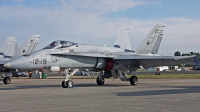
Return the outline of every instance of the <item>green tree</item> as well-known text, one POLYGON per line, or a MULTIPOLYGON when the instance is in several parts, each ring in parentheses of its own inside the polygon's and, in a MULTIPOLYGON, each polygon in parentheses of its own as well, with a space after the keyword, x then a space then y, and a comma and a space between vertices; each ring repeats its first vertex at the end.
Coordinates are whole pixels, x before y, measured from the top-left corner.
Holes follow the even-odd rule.
POLYGON ((180 51, 176 51, 174 54, 174 56, 181 56, 181 55, 180 51))

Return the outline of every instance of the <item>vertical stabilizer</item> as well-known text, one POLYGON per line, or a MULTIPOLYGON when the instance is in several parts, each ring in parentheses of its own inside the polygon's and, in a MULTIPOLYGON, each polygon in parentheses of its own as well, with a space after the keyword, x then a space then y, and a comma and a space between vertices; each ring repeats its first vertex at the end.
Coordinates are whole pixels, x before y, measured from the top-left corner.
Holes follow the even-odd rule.
POLYGON ((2 53, 6 56, 13 56, 18 49, 18 45, 17 38, 15 37, 7 37, 7 38, 1 50, 2 53))
POLYGON ((153 54, 157 54, 162 38, 163 34, 163 28, 166 26, 162 23, 157 23, 150 33, 149 33, 145 39, 135 52, 135 53, 142 54, 151 54, 149 53, 153 54))
POLYGON ((124 49, 131 50, 130 37, 130 29, 128 28, 120 28, 118 32, 118 34, 115 42, 114 47, 116 47, 124 49))
POLYGON ((34 51, 35 51, 36 48, 40 38, 40 35, 34 35, 30 37, 26 42, 26 43, 23 44, 15 55, 15 57, 16 57, 26 54, 30 53, 34 51))
MULTIPOLYGON (((200 61, 196 58, 198 57, 193 57, 193 62, 198 65, 200 65, 200 61)), ((191 55, 195 55, 194 52, 190 52, 191 55)))

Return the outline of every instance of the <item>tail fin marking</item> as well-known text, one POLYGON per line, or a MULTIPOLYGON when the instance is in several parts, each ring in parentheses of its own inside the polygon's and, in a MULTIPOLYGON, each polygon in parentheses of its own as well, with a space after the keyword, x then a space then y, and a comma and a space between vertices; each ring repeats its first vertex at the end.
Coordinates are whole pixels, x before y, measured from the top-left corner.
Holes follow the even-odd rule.
POLYGON ((26 42, 26 43, 23 44, 15 55, 15 57, 16 57, 26 54, 30 53, 34 51, 35 51, 36 48, 40 38, 40 35, 34 35, 30 37, 26 42))
POLYGON ((163 32, 163 28, 166 26, 162 23, 159 23, 155 25, 155 26, 147 36, 140 46, 136 49, 135 53, 142 54, 149 54, 149 53, 153 54, 157 54, 162 38, 163 32))

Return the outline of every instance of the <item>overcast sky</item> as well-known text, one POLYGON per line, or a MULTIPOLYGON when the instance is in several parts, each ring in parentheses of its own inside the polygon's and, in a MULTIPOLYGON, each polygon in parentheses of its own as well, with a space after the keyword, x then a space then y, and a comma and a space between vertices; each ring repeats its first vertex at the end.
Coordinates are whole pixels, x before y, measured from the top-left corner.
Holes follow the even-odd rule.
POLYGON ((1 47, 7 37, 12 36, 16 37, 20 46, 32 35, 37 34, 42 36, 39 43, 37 49, 41 49, 54 40, 66 40, 84 44, 88 44, 103 45, 104 41, 109 46, 113 46, 118 32, 118 29, 125 26, 130 28, 132 49, 135 50, 148 34, 155 25, 157 23, 165 23, 163 39, 159 50, 159 54, 169 55, 173 55, 175 51, 188 52, 193 51, 200 52, 200 4, 200 0, 0 0, 0 43, 1 47))

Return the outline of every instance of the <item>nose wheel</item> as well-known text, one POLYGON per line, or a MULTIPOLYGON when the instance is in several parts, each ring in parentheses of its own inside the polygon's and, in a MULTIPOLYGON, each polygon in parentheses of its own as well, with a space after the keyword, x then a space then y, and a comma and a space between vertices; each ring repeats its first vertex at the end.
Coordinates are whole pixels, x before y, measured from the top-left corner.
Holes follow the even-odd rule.
POLYGON ((74 81, 70 80, 70 77, 74 75, 79 69, 72 70, 72 73, 69 72, 70 69, 68 68, 69 69, 64 69, 63 72, 65 75, 65 77, 61 84, 63 88, 72 88, 73 86, 73 82, 74 81))
POLYGON ((62 87, 65 88, 72 88, 73 86, 73 81, 69 80, 67 81, 62 81, 62 87))
POLYGON ((11 81, 10 77, 5 77, 3 80, 4 84, 10 84, 11 82, 11 81))

